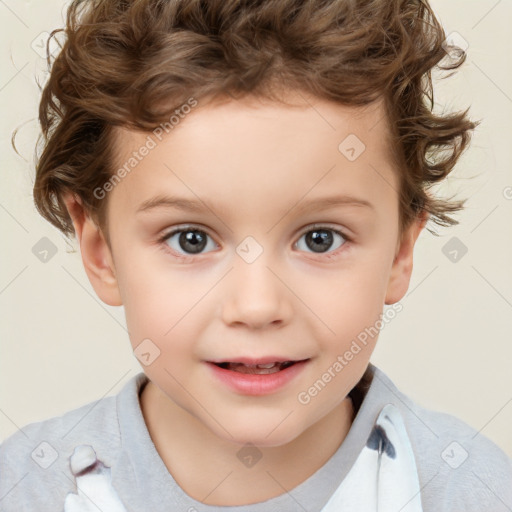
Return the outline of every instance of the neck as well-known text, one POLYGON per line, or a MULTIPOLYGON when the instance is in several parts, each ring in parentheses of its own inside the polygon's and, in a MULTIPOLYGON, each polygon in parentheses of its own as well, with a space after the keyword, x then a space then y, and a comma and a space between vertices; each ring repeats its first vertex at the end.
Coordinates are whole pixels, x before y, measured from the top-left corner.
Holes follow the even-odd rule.
POLYGON ((347 435, 354 417, 353 401, 348 397, 329 413, 292 441, 284 445, 272 447, 259 447, 253 449, 262 456, 254 466, 244 466, 236 455, 242 445, 219 438, 194 417, 166 397, 158 387, 149 380, 140 395, 141 409, 150 435, 160 456, 168 470, 184 492, 194 499, 208 505, 227 506, 244 505, 264 501, 280 495, 302 483, 326 463, 339 447, 347 435))

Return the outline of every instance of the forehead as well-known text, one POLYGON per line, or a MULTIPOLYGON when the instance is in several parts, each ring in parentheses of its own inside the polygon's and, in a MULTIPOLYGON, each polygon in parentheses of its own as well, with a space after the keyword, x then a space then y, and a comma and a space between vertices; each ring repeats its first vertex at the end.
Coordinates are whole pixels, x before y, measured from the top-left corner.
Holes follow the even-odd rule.
POLYGON ((235 213, 245 211, 249 214, 275 204, 282 209, 300 201, 335 192, 361 197, 365 200, 390 207, 397 199, 398 181, 389 152, 390 144, 384 107, 380 101, 357 109, 298 93, 287 97, 288 105, 251 97, 219 103, 199 103, 190 113, 175 118, 178 122, 145 134, 121 128, 116 128, 114 169, 122 167, 139 152, 136 163, 112 192, 111 202, 131 210, 165 193, 197 200, 207 200, 235 213), (153 146, 140 158, 141 147, 153 146))

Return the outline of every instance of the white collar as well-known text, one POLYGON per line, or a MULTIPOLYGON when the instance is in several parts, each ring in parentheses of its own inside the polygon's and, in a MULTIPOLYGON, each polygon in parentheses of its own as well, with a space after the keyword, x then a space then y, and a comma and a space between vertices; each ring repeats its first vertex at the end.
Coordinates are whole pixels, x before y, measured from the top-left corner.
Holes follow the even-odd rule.
POLYGON ((415 458, 402 416, 397 407, 392 404, 387 404, 382 409, 374 425, 366 444, 349 472, 322 510, 322 512, 339 512, 347 510, 356 510, 360 512, 422 512, 420 487, 415 458))

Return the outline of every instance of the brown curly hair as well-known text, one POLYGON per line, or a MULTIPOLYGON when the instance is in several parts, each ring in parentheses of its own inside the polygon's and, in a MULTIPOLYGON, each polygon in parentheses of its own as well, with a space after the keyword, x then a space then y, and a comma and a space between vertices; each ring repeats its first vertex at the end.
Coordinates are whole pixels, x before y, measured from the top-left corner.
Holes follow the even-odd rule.
POLYGON ((249 94, 281 101, 278 92, 291 88, 346 105, 362 106, 383 98, 395 158, 400 176, 400 233, 424 210, 437 225, 448 226, 459 223, 449 215, 462 209, 465 202, 434 198, 428 188, 446 178, 469 142, 471 130, 478 124, 468 120, 466 111, 443 116, 433 114, 434 104, 431 70, 452 70, 464 63, 465 53, 454 46, 446 49, 445 34, 426 0, 74 0, 68 9, 66 28, 52 31, 51 38, 64 31, 65 39, 54 62, 48 61, 51 72, 43 91, 39 112, 44 147, 37 159, 34 198, 38 212, 67 236, 75 231, 62 197, 71 191, 106 233, 106 200, 99 199, 92 193, 113 175, 114 127, 119 126, 146 131, 153 130, 191 97, 198 99, 240 97, 249 94))

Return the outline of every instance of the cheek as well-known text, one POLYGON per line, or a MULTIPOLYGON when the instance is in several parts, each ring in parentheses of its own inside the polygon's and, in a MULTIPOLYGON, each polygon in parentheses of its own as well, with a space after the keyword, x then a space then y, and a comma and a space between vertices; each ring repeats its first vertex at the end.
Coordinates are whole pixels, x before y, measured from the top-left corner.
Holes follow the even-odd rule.
POLYGON ((116 265, 117 278, 125 312, 127 326, 129 331, 132 344, 135 348, 144 338, 158 339, 172 327, 176 308, 174 303, 175 299, 172 289, 161 274, 158 268, 149 260, 145 259, 134 250, 132 250, 129 257, 119 258, 116 265))
MULTIPOLYGON (((376 261, 365 265, 352 265, 337 272, 333 272, 319 285, 310 290, 308 304, 313 312, 333 331, 338 339, 347 341, 347 337, 356 336, 360 330, 375 323, 383 309, 383 298, 385 294, 385 276, 388 270, 382 262, 376 261)), ((325 328, 328 334, 330 329, 325 328)))
POLYGON ((202 328, 206 317, 205 308, 209 308, 211 299, 207 295, 212 285, 208 280, 193 276, 189 273, 164 268, 155 261, 146 260, 146 264, 138 265, 132 260, 131 264, 127 265, 119 277, 121 283, 126 319, 131 341, 134 348, 145 339, 153 340, 162 351, 172 342, 174 354, 188 347, 190 340, 197 339, 198 334, 202 328))

